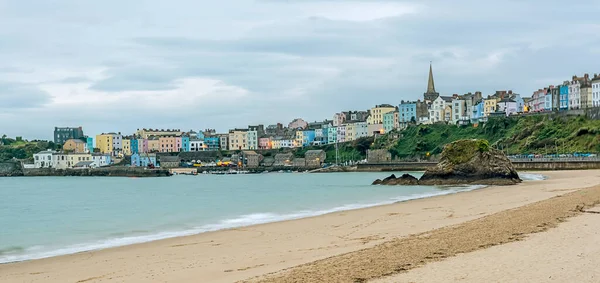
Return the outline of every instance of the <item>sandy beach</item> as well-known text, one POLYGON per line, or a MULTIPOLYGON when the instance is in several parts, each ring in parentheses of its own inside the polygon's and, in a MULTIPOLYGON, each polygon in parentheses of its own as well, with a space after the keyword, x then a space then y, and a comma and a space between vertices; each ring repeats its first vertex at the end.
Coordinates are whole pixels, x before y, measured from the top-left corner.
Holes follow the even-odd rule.
POLYGON ((0 282, 236 282, 240 281, 265 282, 439 282, 439 278, 463 282, 536 282, 553 275, 555 283, 579 279, 583 282, 598 282, 598 272, 593 269, 600 263, 592 254, 599 252, 585 247, 599 242, 597 214, 591 212, 594 204, 600 202, 600 171, 558 171, 540 173, 550 178, 543 181, 531 181, 508 187, 491 187, 479 190, 351 211, 340 212, 309 218, 259 225, 57 257, 0 265, 0 282), (570 271, 561 273, 559 268, 570 271))

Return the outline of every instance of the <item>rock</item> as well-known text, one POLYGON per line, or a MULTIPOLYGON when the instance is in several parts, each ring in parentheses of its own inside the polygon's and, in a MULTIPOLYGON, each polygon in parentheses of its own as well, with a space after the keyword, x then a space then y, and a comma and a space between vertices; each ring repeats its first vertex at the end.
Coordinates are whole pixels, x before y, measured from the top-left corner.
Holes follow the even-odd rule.
POLYGON ((446 145, 441 155, 441 159, 437 165, 431 168, 427 169, 423 176, 419 180, 419 185, 445 185, 468 184, 497 185, 511 185, 519 183, 522 181, 519 177, 511 162, 501 151, 491 148, 487 140, 470 139, 472 140, 460 140, 446 145))
POLYGON ((376 179, 373 183, 373 185, 418 185, 418 179, 415 177, 409 174, 403 174, 401 177, 397 178, 393 173, 392 175, 382 180, 376 179))

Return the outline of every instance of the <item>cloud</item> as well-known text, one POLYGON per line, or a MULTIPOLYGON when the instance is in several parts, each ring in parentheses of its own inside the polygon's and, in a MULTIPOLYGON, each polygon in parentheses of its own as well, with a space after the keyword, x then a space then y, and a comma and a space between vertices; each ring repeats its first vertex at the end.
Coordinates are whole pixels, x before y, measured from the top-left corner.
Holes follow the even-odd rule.
POLYGON ((50 102, 51 98, 49 94, 33 86, 11 83, 6 83, 0 82, 0 109, 3 111, 13 111, 28 108, 35 108, 40 107, 50 102))
POLYGON ((433 61, 437 90, 443 94, 461 93, 478 90, 489 94, 498 89, 510 89, 526 95, 548 83, 558 84, 576 74, 600 72, 594 62, 600 61, 597 15, 600 11, 600 2, 586 0, 564 6, 562 1, 520 1, 510 0, 497 2, 466 0, 453 1, 427 0, 386 1, 282 0, 193 1, 189 0, 126 2, 114 0, 87 2, 68 0, 31 6, 23 1, 5 0, 0 7, 0 73, 4 82, 0 87, 1 128, 9 134, 37 138, 50 138, 53 126, 80 125, 91 135, 108 130, 126 132, 141 127, 216 128, 220 131, 249 124, 286 122, 298 116, 310 120, 322 120, 341 110, 366 109, 381 103, 397 104, 402 100, 421 98, 426 86, 429 62, 433 61), (22 125, 7 122, 17 118, 22 125))

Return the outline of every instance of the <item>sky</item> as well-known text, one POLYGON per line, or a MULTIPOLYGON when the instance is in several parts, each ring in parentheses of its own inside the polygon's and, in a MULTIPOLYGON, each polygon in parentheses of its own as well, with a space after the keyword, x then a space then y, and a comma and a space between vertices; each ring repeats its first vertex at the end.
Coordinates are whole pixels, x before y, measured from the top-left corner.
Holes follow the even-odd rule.
POLYGON ((417 100, 426 91, 429 62, 433 62, 436 90, 443 95, 480 91, 486 95, 498 90, 512 90, 527 97, 535 90, 553 84, 559 84, 575 75, 600 73, 600 1, 584 0, 579 1, 535 0, 526 1, 424 0, 395 1, 391 0, 226 0, 216 1, 194 0, 113 0, 93 1, 71 0, 0 0, 0 133, 30 139, 51 139, 54 126, 82 126, 86 134, 93 136, 102 132, 117 131, 130 134, 139 128, 178 128, 184 130, 214 128, 219 132, 254 124, 287 123, 298 117, 311 121, 321 121, 340 111, 363 110, 385 103, 397 105, 403 100, 417 100))

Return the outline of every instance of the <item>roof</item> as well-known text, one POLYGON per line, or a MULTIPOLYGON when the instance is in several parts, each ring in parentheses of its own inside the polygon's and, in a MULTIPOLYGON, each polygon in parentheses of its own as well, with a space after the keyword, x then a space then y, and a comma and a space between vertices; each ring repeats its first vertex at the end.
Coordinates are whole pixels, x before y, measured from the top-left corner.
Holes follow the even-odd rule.
POLYGON ((160 162, 179 162, 180 160, 179 156, 160 156, 160 162))
POLYGON ((95 162, 93 161, 82 161, 77 163, 73 166, 76 167, 80 167, 89 166, 93 163, 95 162))
POLYGON ((76 142, 74 143, 78 143, 82 144, 87 143, 79 139, 70 139, 68 140, 67 141, 67 142, 72 141, 76 142))
POLYGON ((242 152, 246 155, 259 155, 254 151, 244 151, 242 152))
POLYGON ((438 96, 446 102, 451 102, 454 98, 451 96, 438 96))
POLYGON ((41 151, 35 154, 54 154, 58 152, 51 150, 43 150, 45 151, 41 151))
POLYGON ((317 154, 324 153, 324 150, 309 150, 304 154, 317 154))
POLYGON ((508 98, 505 98, 500 101, 501 102, 512 102, 516 103, 517 102, 512 99, 508 98))

